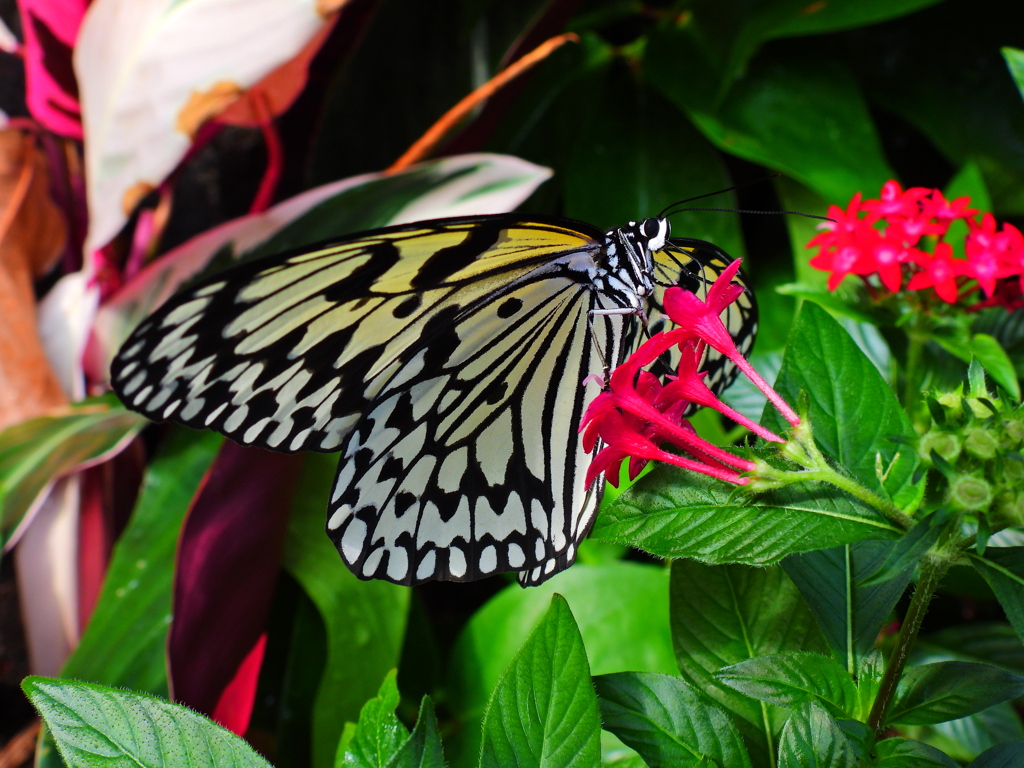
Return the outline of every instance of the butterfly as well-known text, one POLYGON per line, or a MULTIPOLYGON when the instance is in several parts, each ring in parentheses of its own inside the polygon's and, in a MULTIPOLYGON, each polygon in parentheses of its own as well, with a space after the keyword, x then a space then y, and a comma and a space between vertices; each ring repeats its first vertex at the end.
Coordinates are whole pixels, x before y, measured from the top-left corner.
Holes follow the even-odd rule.
MULTIPOLYGON (((182 290, 136 328, 111 364, 111 383, 124 404, 152 419, 217 430, 241 444, 279 451, 340 452, 340 460, 328 507, 327 531, 347 566, 361 579, 378 578, 409 586, 431 580, 467 581, 514 570, 523 585, 537 585, 571 564, 597 513, 604 479, 584 488, 584 476, 593 454, 583 450, 579 427, 587 405, 600 392, 602 378, 640 344, 645 333, 658 333, 670 322, 661 309, 664 290, 676 284, 701 296, 731 259, 716 246, 699 240, 671 239, 668 219, 659 216, 608 231, 563 218, 501 214, 418 222, 368 231, 235 266, 182 290)), ((748 355, 756 330, 756 306, 749 290, 722 315, 740 350, 748 355)), ((721 392, 737 374, 732 363, 711 350, 702 365, 710 388, 721 392)), ((678 361, 658 361, 664 374, 678 361)))

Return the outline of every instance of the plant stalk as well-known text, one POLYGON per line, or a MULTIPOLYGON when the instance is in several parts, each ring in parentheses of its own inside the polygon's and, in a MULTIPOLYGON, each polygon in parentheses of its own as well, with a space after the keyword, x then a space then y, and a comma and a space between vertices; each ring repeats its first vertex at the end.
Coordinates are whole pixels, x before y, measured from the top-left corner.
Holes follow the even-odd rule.
POLYGON ((929 554, 921 560, 920 576, 909 607, 884 673, 879 690, 872 707, 867 723, 877 737, 881 736, 887 711, 893 699, 910 651, 917 636, 931 599, 950 563, 946 557, 929 554))
POLYGON ((920 373, 923 351, 927 336, 913 322, 907 330, 908 342, 907 359, 905 373, 905 384, 903 404, 908 414, 914 415, 920 396, 921 377, 920 373))

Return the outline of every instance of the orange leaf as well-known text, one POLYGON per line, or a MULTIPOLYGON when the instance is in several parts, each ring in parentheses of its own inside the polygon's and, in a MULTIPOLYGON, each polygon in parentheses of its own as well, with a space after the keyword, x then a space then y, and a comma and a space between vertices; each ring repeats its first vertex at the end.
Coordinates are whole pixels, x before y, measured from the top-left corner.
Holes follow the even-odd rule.
POLYGON ((314 57, 333 29, 338 18, 336 14, 314 35, 297 55, 272 71, 224 109, 218 118, 218 122, 237 126, 250 127, 260 126, 262 122, 255 100, 261 98, 272 116, 278 116, 288 109, 306 86, 309 67, 314 57))
POLYGON ((65 225, 60 212, 49 196, 45 159, 37 150, 33 138, 17 130, 0 130, 0 429, 68 402, 41 346, 37 332, 33 280, 43 276, 51 267, 62 251, 66 235, 65 225))

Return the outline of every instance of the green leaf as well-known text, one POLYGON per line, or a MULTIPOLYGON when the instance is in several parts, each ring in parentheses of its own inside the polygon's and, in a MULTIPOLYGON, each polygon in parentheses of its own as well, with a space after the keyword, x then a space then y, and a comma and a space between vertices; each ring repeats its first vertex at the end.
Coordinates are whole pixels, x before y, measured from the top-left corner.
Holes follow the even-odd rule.
POLYGON ((783 707, 795 707, 807 701, 815 701, 835 717, 848 718, 856 717, 858 708, 858 694, 851 675, 832 658, 818 654, 800 651, 792 651, 784 653, 754 658, 722 669, 715 675, 720 681, 753 698, 783 707))
POLYGON ((911 569, 888 581, 872 586, 862 585, 868 575, 876 572, 888 557, 893 545, 889 542, 861 542, 853 545, 788 557, 782 565, 806 599, 836 657, 852 675, 857 670, 865 656, 870 653, 882 625, 909 583, 911 569))
POLYGON ((731 714, 745 739, 755 766, 768 765, 772 739, 782 726, 786 713, 763 702, 754 701, 718 680, 715 675, 720 669, 752 658, 792 650, 825 650, 825 644, 806 605, 785 573, 779 567, 755 568, 741 565, 709 566, 686 560, 672 562, 671 607, 672 631, 677 660, 683 679, 708 695, 731 714))
POLYGON ((984 557, 974 554, 970 555, 971 562, 984 578, 995 594, 1013 627, 1020 638, 1024 641, 1024 547, 987 547, 984 557))
POLYGON ((956 660, 973 661, 990 664, 1020 674, 1024 674, 1024 644, 1011 627, 1004 623, 984 623, 978 622, 948 628, 936 633, 919 638, 915 644, 912 662, 917 663, 944 660, 956 660))
POLYGON ((0 431, 0 544, 4 543, 16 528, 41 500, 43 493, 55 479, 79 469, 97 464, 119 453, 148 422, 145 418, 122 407, 115 399, 109 397, 71 405, 65 414, 41 416, 18 423, 0 431))
POLYGON ((550 608, 507 669, 494 690, 484 718, 480 768, 511 768, 531 766, 593 766, 599 761, 601 725, 596 697, 590 680, 590 669, 581 636, 565 599, 556 594, 552 599, 550 608))
POLYGON ((423 696, 415 727, 407 740, 398 750, 387 764, 387 768, 444 768, 444 758, 441 738, 432 701, 429 696, 423 696))
MULTIPOLYGON (((741 19, 730 49, 725 78, 728 83, 743 72, 751 56, 768 40, 787 37, 820 34, 832 31, 855 28, 897 17, 934 4, 940 0, 904 0, 900 2, 887 2, 883 0, 860 0, 856 3, 831 3, 807 5, 806 0, 776 0, 754 6, 732 3, 733 9, 741 19)), ((716 6, 729 5, 718 0, 716 6)))
POLYGON ((840 726, 825 709, 812 702, 807 702, 791 715, 782 731, 779 743, 779 768, 857 768, 859 763, 854 746, 840 726))
POLYGON ((875 748, 878 768, 957 768, 959 764, 954 760, 934 747, 911 739, 900 737, 895 737, 878 742, 875 748))
MULTIPOLYGON (((616 110, 603 109, 591 120, 567 119, 572 128, 567 138, 565 169, 560 180, 565 190, 565 211, 568 216, 603 227, 620 226, 625 222, 650 217, 674 201, 700 195, 730 186, 730 179, 713 145, 697 131, 677 106, 642 81, 617 58, 610 58, 605 66, 590 73, 591 83, 577 83, 563 108, 577 112, 581 88, 595 105, 616 104, 616 110)), ((736 258, 745 256, 738 214, 716 213, 713 217, 698 211, 684 211, 671 217, 674 235, 709 240, 736 258)), ((734 193, 715 196, 710 204, 722 207, 736 206, 734 193)))
POLYGON ((327 656, 312 710, 313 765, 317 768, 327 768, 332 764, 344 722, 356 719, 362 704, 376 692, 380 678, 399 661, 409 603, 409 589, 382 581, 360 581, 348 570, 324 532, 324 499, 329 498, 337 463, 337 454, 311 454, 306 455, 294 503, 283 555, 284 567, 299 583, 319 610, 327 633, 327 656))
POLYGON ((1007 391, 1018 403, 1022 397, 1019 383, 1013 363, 1005 351, 993 336, 981 333, 972 336, 971 343, 971 350, 973 354, 996 383, 1007 391))
POLYGON ((669 577, 668 568, 625 562, 598 565, 577 564, 539 586, 524 590, 514 583, 497 594, 473 615, 453 647, 446 688, 448 709, 456 715, 462 727, 445 742, 448 756, 454 765, 475 764, 479 756, 480 724, 489 696, 504 671, 548 607, 555 592, 564 596, 570 605, 586 647, 592 673, 600 674, 628 669, 673 673, 677 671, 669 622, 669 577))
POLYGON ((922 518, 899 540, 895 542, 876 571, 860 582, 860 586, 865 587, 874 586, 896 578, 916 566, 917 562, 934 546, 946 527, 955 516, 951 510, 943 508, 922 518))
POLYGON ((242 739, 189 709, 152 696, 92 684, 30 676, 21 684, 26 694, 38 710, 56 741, 61 755, 70 768, 97 768, 101 766, 144 766, 148 768, 179 766, 221 768, 225 766, 269 768, 268 764, 242 739))
POLYGON ((993 705, 1024 694, 1024 677, 988 665, 957 661, 949 661, 909 667, 904 672, 887 715, 887 722, 895 724, 924 724, 937 723, 970 715, 993 705))
POLYGON ((113 550, 101 593, 81 640, 61 671, 63 677, 128 687, 165 697, 168 692, 165 650, 172 611, 172 590, 178 537, 184 517, 223 440, 221 436, 211 432, 200 432, 182 427, 173 427, 167 431, 157 454, 148 467, 132 516, 113 550))
POLYGON ((969 18, 953 3, 941 3, 927 13, 927 20, 912 17, 888 23, 884 36, 867 34, 844 52, 856 68, 865 91, 871 94, 872 103, 903 118, 919 131, 957 168, 972 160, 979 165, 991 190, 994 207, 1005 215, 1022 213, 1024 185, 1020 184, 1024 170, 1024 104, 998 48, 1007 40, 1001 31, 1005 26, 1019 27, 1022 17, 1015 3, 1001 4, 1001 24, 994 24, 982 14, 969 18), (926 26, 928 34, 920 34, 926 26))
POLYGON ((980 755, 970 764, 968 768, 1024 768, 1024 739, 1013 741, 991 747, 980 755))
POLYGON ((339 768, 382 768, 388 764, 411 736, 395 715, 400 699, 396 681, 397 671, 392 669, 385 677, 377 696, 366 701, 361 710, 356 728, 340 741, 335 766, 339 768))
MULTIPOLYGON (((775 389, 790 403, 796 403, 802 390, 809 396, 809 415, 815 439, 824 452, 834 459, 859 482, 873 491, 890 496, 896 505, 906 509, 916 505, 923 493, 923 479, 913 480, 919 462, 915 451, 893 442, 891 437, 914 442, 917 436, 906 414, 878 370, 857 346, 846 331, 820 307, 804 302, 791 333, 775 389), (884 487, 876 472, 877 456, 887 472, 884 487)), ((766 409, 762 424, 775 431, 782 428, 781 420, 773 409, 766 409)))
POLYGON ((1005 702, 966 717, 926 726, 903 726, 900 730, 908 736, 940 749, 956 760, 969 761, 996 744, 1024 738, 1024 726, 1010 702, 1005 702))
POLYGON ((1001 52, 1013 79, 1023 98, 1024 96, 1024 51, 1010 47, 1002 47, 1001 52))
POLYGON ((806 552, 869 538, 876 539, 898 537, 900 530, 859 501, 826 487, 793 486, 759 495, 754 502, 718 481, 675 467, 662 466, 639 480, 612 503, 603 507, 591 535, 604 541, 627 544, 665 558, 691 558, 710 563, 739 563, 768 566, 795 552, 806 552))
POLYGON ((692 39, 691 27, 666 27, 650 35, 644 59, 645 71, 652 84, 688 115, 701 132, 723 151, 787 174, 831 201, 846 201, 858 190, 879 190, 886 180, 894 176, 885 159, 873 122, 854 79, 842 63, 820 57, 809 59, 762 56, 741 80, 735 82, 723 100, 717 104, 719 76, 713 63, 702 61, 702 47, 692 39))
POLYGON ((594 677, 604 729, 610 731, 639 753, 650 768, 673 768, 699 765, 702 759, 709 758, 719 765, 740 768, 750 766, 750 761, 739 733, 724 712, 704 696, 678 678, 658 673, 624 672, 594 677))
MULTIPOLYGON (((867 720, 876 698, 880 690, 885 668, 885 661, 880 651, 874 650, 864 656, 857 669, 857 684, 859 704, 857 719, 862 720, 867 720)), ((871 744, 874 739, 874 733, 870 732, 871 744)))

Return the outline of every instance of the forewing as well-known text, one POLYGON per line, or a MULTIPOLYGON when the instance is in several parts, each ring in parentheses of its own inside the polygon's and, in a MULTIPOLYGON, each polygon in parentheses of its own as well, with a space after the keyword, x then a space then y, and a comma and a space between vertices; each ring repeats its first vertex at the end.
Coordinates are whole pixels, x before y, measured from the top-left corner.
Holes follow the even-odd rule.
POLYGON ((210 427, 243 444, 283 451, 336 451, 383 386, 411 356, 410 350, 435 348, 432 338, 470 305, 567 251, 588 253, 597 247, 594 235, 560 223, 491 216, 429 222, 369 232, 347 240, 242 265, 180 293, 136 329, 110 367, 113 387, 128 406, 156 420, 172 419, 197 428, 210 427))
POLYGON ((434 579, 469 581, 497 572, 517 570, 524 584, 539 583, 573 562, 577 545, 590 529, 600 496, 600 487, 584 488, 584 476, 592 455, 583 450, 579 426, 586 405, 600 390, 599 384, 581 385, 588 376, 603 372, 593 339, 616 354, 622 337, 623 316, 588 318, 589 311, 604 300, 569 270, 542 269, 490 296, 489 301, 459 316, 402 366, 379 393, 371 409, 346 441, 330 505, 328 530, 348 566, 362 578, 382 578, 406 585, 434 579))
MULTIPOLYGON (((655 291, 648 304, 648 330, 651 335, 674 326, 663 310, 663 296, 668 287, 677 285, 694 293, 703 300, 711 286, 733 259, 716 245, 700 240, 675 238, 670 241, 670 247, 654 253, 655 275, 655 291)), ((747 285, 744 273, 740 271, 733 281, 749 288, 721 314, 722 319, 742 355, 748 356, 755 340, 758 320, 754 295, 747 285)), ((712 348, 708 350, 700 370, 708 372, 704 382, 717 395, 726 389, 737 376, 738 370, 733 362, 712 348)), ((660 377, 667 373, 675 374, 679 363, 678 351, 675 347, 650 369, 660 377)))

